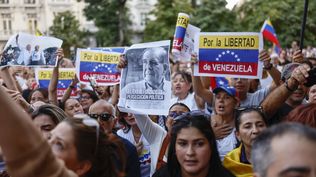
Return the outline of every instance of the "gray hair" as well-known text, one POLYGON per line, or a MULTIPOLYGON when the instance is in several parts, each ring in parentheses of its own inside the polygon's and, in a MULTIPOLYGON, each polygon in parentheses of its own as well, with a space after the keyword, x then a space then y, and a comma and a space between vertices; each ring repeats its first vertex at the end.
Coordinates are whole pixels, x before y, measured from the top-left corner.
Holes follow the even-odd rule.
POLYGON ((275 125, 267 129, 260 134, 255 140, 252 146, 251 157, 254 172, 258 173, 261 177, 266 177, 267 170, 269 166, 273 161, 273 155, 271 151, 271 143, 274 138, 283 136, 287 134, 294 134, 313 142, 316 142, 316 130, 298 123, 280 123, 282 124, 275 125))
POLYGON ((154 56, 156 56, 159 60, 160 63, 168 63, 168 54, 166 50, 162 47, 151 47, 153 48, 148 48, 143 51, 142 56, 144 56, 144 54, 148 52, 149 53, 154 56))

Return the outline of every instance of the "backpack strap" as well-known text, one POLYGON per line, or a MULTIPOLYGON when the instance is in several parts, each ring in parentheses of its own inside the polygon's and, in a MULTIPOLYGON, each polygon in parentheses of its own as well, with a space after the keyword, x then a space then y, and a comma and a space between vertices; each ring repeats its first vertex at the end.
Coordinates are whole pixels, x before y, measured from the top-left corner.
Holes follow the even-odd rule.
POLYGON ((156 171, 157 170, 163 166, 165 164, 166 164, 163 160, 163 158, 167 149, 168 146, 170 142, 170 136, 167 132, 167 134, 164 139, 162 143, 162 145, 159 153, 158 160, 156 167, 156 171))

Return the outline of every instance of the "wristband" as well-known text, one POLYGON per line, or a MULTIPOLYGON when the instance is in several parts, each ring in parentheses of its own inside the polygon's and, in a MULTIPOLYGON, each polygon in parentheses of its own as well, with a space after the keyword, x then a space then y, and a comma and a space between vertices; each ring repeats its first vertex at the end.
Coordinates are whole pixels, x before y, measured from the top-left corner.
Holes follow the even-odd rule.
POLYGON ((294 92, 297 88, 297 87, 293 89, 291 89, 288 85, 288 80, 286 80, 285 85, 286 89, 291 92, 294 92))
POLYGON ((273 66, 270 62, 270 65, 267 67, 264 66, 263 69, 267 70, 271 70, 273 66))
POLYGON ((70 85, 69 88, 74 89, 75 87, 76 86, 70 85))

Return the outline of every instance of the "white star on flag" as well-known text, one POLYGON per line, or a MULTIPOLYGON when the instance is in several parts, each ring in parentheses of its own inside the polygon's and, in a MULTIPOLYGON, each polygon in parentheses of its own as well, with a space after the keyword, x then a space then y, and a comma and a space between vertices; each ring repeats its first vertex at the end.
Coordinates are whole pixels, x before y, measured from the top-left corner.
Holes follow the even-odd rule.
POLYGON ((233 52, 232 52, 229 50, 225 51, 224 51, 219 54, 218 55, 216 59, 216 61, 219 61, 220 59, 221 58, 226 55, 227 55, 227 54, 232 56, 236 58, 237 61, 240 61, 240 59, 238 55, 233 52))

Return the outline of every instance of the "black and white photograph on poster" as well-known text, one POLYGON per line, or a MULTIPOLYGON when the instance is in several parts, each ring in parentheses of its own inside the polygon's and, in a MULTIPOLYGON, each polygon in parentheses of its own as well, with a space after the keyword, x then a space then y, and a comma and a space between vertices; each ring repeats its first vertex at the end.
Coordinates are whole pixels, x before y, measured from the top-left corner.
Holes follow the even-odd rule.
POLYGON ((58 48, 60 48, 62 44, 62 40, 53 37, 41 36, 37 36, 25 33, 19 33, 10 37, 3 51, 0 66, 12 65, 35 66, 56 66, 57 60, 57 56, 56 52, 58 48))
POLYGON ((118 105, 120 110, 127 112, 133 112, 157 115, 165 115, 168 113, 168 109, 170 105, 171 95, 171 89, 170 72, 169 55, 170 41, 158 41, 160 42, 155 42, 132 45, 126 52, 125 57, 127 61, 127 67, 122 70, 120 86, 120 99, 118 105))

